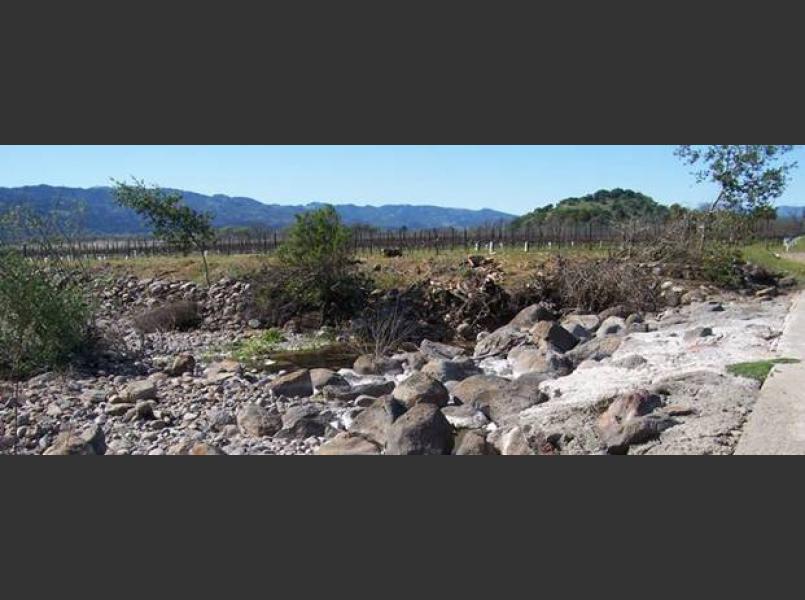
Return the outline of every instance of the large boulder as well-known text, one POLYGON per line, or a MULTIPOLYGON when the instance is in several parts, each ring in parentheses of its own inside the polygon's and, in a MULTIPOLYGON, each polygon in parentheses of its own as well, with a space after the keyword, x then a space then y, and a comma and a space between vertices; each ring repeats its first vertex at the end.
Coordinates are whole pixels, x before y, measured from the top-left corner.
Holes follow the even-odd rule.
POLYGON ((280 396, 306 398, 312 396, 314 392, 310 371, 306 369, 293 372, 278 377, 269 384, 268 389, 276 396, 280 396))
POLYGON ((496 390, 505 389, 510 381, 504 378, 485 374, 470 377, 457 384, 452 390, 452 396, 463 405, 475 406, 475 400, 484 392, 488 390, 496 390))
POLYGON ((577 346, 577 347, 565 354, 565 357, 570 360, 573 365, 577 366, 586 360, 600 361, 611 356, 620 346, 623 339, 619 336, 606 336, 601 338, 594 338, 577 346))
POLYGON ((474 354, 475 358, 484 358, 502 355, 507 353, 513 348, 526 343, 530 336, 525 332, 515 327, 508 325, 496 330, 483 338, 477 343, 474 354))
POLYGON ((422 368, 421 372, 443 383, 450 381, 461 381, 473 375, 479 374, 482 372, 472 359, 468 358, 452 360, 434 359, 429 362, 422 368))
POLYGON ((46 455, 102 455, 106 453, 106 442, 104 432, 97 424, 78 434, 72 431, 66 431, 59 434, 54 442, 44 453, 46 455))
POLYGON ((519 389, 512 386, 498 390, 487 390, 480 394, 475 401, 476 407, 498 425, 506 424, 515 421, 520 413, 536 405, 547 401, 548 397, 537 390, 533 392, 519 389))
POLYGON ((424 339, 420 345, 420 351, 422 355, 431 360, 453 360, 465 354, 465 350, 459 347, 424 339))
POLYGON ((507 357, 511 365, 513 376, 518 377, 528 373, 534 373, 547 374, 554 378, 566 375, 571 371, 571 363, 564 356, 550 350, 531 346, 522 346, 512 350, 507 357))
POLYGON ((301 404, 289 408, 282 416, 282 428, 275 436, 282 438, 288 438, 305 439, 311 437, 319 437, 324 435, 332 416, 329 411, 321 411, 315 406, 311 404, 301 404))
POLYGON ((343 386, 348 385, 347 381, 339 374, 329 369, 323 368, 315 368, 310 370, 310 377, 313 388, 319 390, 327 386, 343 386))
POLYGON ((394 398, 409 408, 419 403, 429 403, 434 404, 440 407, 446 406, 449 400, 449 393, 442 383, 431 377, 421 372, 416 372, 396 386, 392 394, 394 398))
POLYGON ((369 407, 359 413, 354 419, 349 428, 350 433, 356 434, 365 437, 381 446, 386 445, 388 429, 398 418, 404 414, 406 409, 402 404, 390 397, 385 397, 377 400, 369 407))
POLYGON ((376 444, 362 436, 347 432, 342 432, 326 442, 317 450, 316 454, 324 456, 357 455, 380 455, 380 447, 376 444))
POLYGON ((453 447, 453 429, 436 404, 422 403, 416 405, 394 422, 389 429, 386 447, 386 455, 439 455, 450 454, 453 447))
POLYGON ((547 321, 541 321, 531 328, 530 333, 533 342, 542 347, 553 348, 563 353, 572 350, 580 341, 565 328, 555 322, 547 321))
POLYGON ((524 330, 528 330, 535 326, 538 322, 547 321, 554 321, 556 317, 555 313, 543 303, 540 303, 529 306, 521 311, 510 321, 509 326, 524 330))
POLYGON ((248 404, 239 411, 236 416, 236 420, 238 428, 242 435, 253 437, 262 437, 275 435, 283 426, 282 419, 279 414, 270 412, 266 409, 253 404, 248 404))
POLYGON ((597 426, 598 432, 609 454, 627 454, 630 445, 644 443, 659 436, 662 432, 676 424, 674 420, 666 415, 653 415, 652 412, 662 405, 660 397, 643 390, 617 398, 598 419, 597 426))

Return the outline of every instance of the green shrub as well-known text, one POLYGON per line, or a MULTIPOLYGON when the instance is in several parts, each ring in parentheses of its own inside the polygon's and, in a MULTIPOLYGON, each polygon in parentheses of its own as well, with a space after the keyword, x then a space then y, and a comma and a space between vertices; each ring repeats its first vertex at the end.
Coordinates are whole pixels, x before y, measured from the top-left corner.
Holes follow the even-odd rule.
POLYGON ((739 288, 742 282, 740 270, 736 267, 743 262, 740 250, 733 246, 717 242, 710 242, 703 247, 700 262, 704 279, 709 282, 725 288, 739 288))
POLYGON ((269 324, 282 325, 291 317, 313 312, 321 313, 321 323, 333 323, 352 316, 363 307, 372 283, 366 276, 361 274, 352 255, 351 236, 350 230, 342 224, 339 216, 333 207, 327 206, 318 210, 304 213, 296 217, 296 222, 289 230, 285 241, 278 251, 279 265, 260 274, 253 281, 254 315, 269 324))
POLYGON ((50 269, 44 264, 35 263, 10 250, 0 250, 0 377, 24 377, 40 371, 57 369, 66 365, 90 340, 90 307, 82 290, 62 271, 50 269))

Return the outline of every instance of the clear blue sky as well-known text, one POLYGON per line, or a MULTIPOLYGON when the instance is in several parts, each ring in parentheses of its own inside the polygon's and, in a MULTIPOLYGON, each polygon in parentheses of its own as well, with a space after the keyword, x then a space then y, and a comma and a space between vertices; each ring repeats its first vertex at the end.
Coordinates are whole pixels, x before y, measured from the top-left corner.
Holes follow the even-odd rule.
MULTIPOLYGON (((204 193, 251 197, 267 203, 300 204, 311 202, 370 204, 426 204, 471 208, 493 208, 517 215, 566 197, 583 195, 604 188, 622 187, 638 190, 666 203, 676 202, 694 206, 713 198, 714 187, 696 184, 686 168, 673 155, 674 146, 233 146, 120 146, 0 146, 0 187, 44 184, 83 187, 108 185, 110 176, 120 180, 132 175, 158 185, 204 193)), ((805 205, 805 149, 799 147, 795 153, 803 168, 795 170, 791 185, 779 204, 805 205)))

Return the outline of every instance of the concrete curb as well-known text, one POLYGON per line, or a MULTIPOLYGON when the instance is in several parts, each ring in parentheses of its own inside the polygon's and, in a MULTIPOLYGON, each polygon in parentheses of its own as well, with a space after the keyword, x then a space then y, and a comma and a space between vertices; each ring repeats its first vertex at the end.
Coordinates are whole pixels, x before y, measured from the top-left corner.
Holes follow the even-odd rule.
POLYGON ((795 300, 784 326, 783 333, 778 344, 778 352, 781 357, 801 359, 803 363, 775 366, 762 389, 754 409, 748 419, 742 436, 736 448, 735 455, 805 455, 805 292, 801 292, 795 300))

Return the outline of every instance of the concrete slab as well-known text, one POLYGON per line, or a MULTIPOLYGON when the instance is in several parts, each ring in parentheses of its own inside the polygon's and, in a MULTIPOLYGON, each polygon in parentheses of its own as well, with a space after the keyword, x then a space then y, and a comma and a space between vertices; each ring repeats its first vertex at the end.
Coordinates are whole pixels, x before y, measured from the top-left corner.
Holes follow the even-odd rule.
POLYGON ((743 434, 736 448, 735 455, 805 455, 805 292, 801 292, 795 301, 784 326, 783 333, 778 345, 778 352, 781 357, 801 359, 802 363, 776 366, 765 383, 752 413, 746 423, 743 434))

